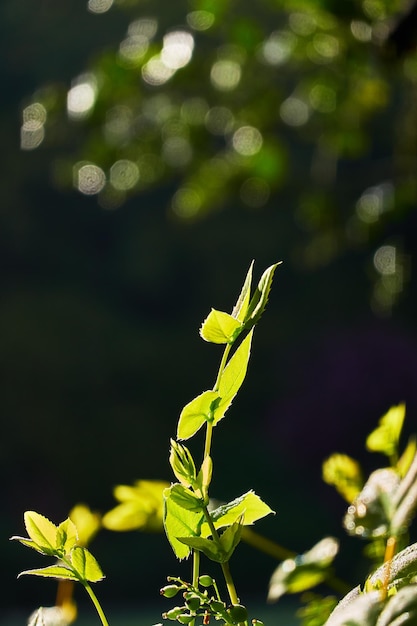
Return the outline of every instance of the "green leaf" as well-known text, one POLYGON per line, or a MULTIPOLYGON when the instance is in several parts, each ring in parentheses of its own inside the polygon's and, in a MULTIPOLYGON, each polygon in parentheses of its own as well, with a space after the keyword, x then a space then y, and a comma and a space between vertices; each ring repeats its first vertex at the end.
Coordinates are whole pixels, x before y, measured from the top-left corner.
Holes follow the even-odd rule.
POLYGON ((222 549, 212 540, 206 538, 196 537, 190 536, 192 537, 178 537, 178 541, 179 541, 194 550, 197 550, 203 553, 211 560, 219 563, 223 563, 227 560, 226 556, 222 549))
POLYGON ((218 344, 222 344, 233 343, 243 327, 241 322, 228 313, 212 309, 210 313, 203 323, 200 329, 200 335, 205 341, 218 344))
POLYGON ((171 447, 169 461, 172 469, 177 479, 184 487, 194 486, 196 481, 197 475, 195 464, 190 451, 183 444, 179 443, 172 439, 171 440, 171 447))
POLYGON ((250 293, 252 278, 252 273, 254 261, 252 261, 247 274, 240 294, 238 299, 232 312, 232 316, 238 320, 243 323, 247 312, 250 300, 250 293))
POLYGON ((224 370, 221 377, 218 391, 221 398, 214 411, 214 419, 213 424, 216 425, 224 416, 245 379, 250 353, 253 329, 242 342, 233 355, 224 370))
POLYGON ((188 489, 181 484, 175 483, 170 488, 170 497, 176 504, 184 509, 194 511, 200 511, 203 509, 204 503, 201 498, 192 491, 188 489))
POLYGON ((219 394, 214 391, 210 390, 204 392, 195 398, 184 407, 180 415, 177 430, 177 439, 184 440, 188 439, 194 435, 206 422, 213 420, 213 411, 220 398, 219 394))
POLYGON ((259 320, 265 309, 267 304, 272 284, 273 277, 276 269, 282 262, 279 262, 267 268, 262 275, 257 287, 250 302, 244 321, 245 328, 248 329, 255 325, 259 320))
POLYGON ((69 519, 67 519, 58 526, 57 533, 57 538, 56 540, 57 544, 57 548, 63 555, 68 554, 78 541, 78 536, 77 529, 74 523, 69 519))
POLYGON ((328 484, 333 485, 340 494, 350 503, 360 492, 363 485, 363 481, 361 469, 359 463, 346 454, 334 453, 322 464, 322 476, 324 481, 328 484))
POLYGON ((226 528, 226 530, 221 534, 220 539, 221 544, 225 555, 225 559, 228 561, 231 557, 235 549, 239 543, 241 538, 242 528, 244 516, 242 515, 237 522, 226 528))
MULTIPOLYGON (((229 526, 237 522, 243 515, 243 526, 251 525, 256 521, 271 513, 275 512, 267 505, 251 490, 245 494, 226 504, 222 505, 211 512, 211 517, 216 528, 221 528, 225 526, 229 526)), ((202 536, 209 536, 210 532, 208 524, 204 523, 202 527, 202 536)))
MULTIPOLYGON (((57 551, 57 534, 58 528, 47 518, 33 511, 28 511, 24 513, 24 521, 27 532, 30 538, 36 545, 38 550, 43 553, 49 555, 54 555, 57 551)), ((29 545, 27 542, 25 545, 29 545)))
POLYGON ((294 558, 287 559, 278 566, 272 575, 269 586, 268 601, 277 601, 284 593, 298 593, 311 588, 323 582, 328 575, 330 566, 338 551, 339 545, 338 541, 332 537, 326 537, 318 543, 310 550, 305 553, 294 558))
POLYGON ((403 403, 396 406, 391 407, 387 413, 380 419, 378 427, 367 437, 366 446, 369 451, 380 452, 391 458, 397 456, 399 440, 405 416, 405 404, 403 403))
POLYGON ((169 482, 153 480, 137 480, 133 486, 127 485, 117 485, 113 492, 116 499, 121 503, 105 514, 103 517, 102 523, 105 528, 115 531, 128 531, 137 529, 146 531, 159 532, 163 531, 163 491, 169 486, 169 482))
POLYGON ((164 526, 167 537, 178 559, 183 559, 188 557, 190 553, 190 548, 178 540, 178 537, 188 537, 199 536, 199 531, 204 515, 201 511, 186 509, 182 506, 171 496, 174 485, 164 490, 164 526))
POLYGON ((74 569, 83 581, 96 582, 103 580, 104 576, 100 567, 94 556, 85 548, 80 546, 73 547, 71 554, 71 562, 74 569))
POLYGON ((66 567, 58 565, 50 566, 44 568, 28 570, 24 571, 19 574, 19 577, 23 575, 30 575, 60 579, 71 580, 75 581, 79 580, 75 574, 71 570, 66 567))

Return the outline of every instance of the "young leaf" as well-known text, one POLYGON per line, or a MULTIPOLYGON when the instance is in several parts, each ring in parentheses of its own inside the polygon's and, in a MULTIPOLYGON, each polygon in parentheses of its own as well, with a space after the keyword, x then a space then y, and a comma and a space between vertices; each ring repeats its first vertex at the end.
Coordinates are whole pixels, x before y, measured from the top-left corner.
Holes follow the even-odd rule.
POLYGON ((155 480, 137 480, 133 486, 125 485, 118 485, 114 490, 114 497, 121 503, 115 507, 104 515, 102 522, 103 526, 109 530, 118 531, 142 530, 146 531, 157 532, 163 531, 163 490, 170 486, 168 482, 155 480))
POLYGON ((354 597, 351 601, 344 603, 343 600, 338 604, 326 622, 326 626, 376 626, 377 620, 383 606, 380 593, 377 590, 372 592, 361 594, 354 597))
MULTIPOLYGON (((222 505, 210 513, 216 529, 231 525, 238 521, 244 515, 243 525, 251 525, 256 521, 273 512, 271 508, 262 501, 253 491, 249 491, 238 498, 226 504, 222 505)), ((210 533, 208 524, 204 523, 202 529, 202 535, 207 537, 210 533)))
POLYGON ((264 311, 267 304, 274 274, 276 267, 282 263, 278 262, 265 270, 251 299, 244 321, 245 328, 248 329, 255 325, 259 320, 264 311))
POLYGON ((212 421, 214 409, 220 398, 217 392, 209 390, 204 392, 195 398, 184 407, 180 415, 177 430, 177 439, 184 440, 191 438, 207 421, 212 421))
POLYGON ((104 576, 100 567, 94 556, 85 548, 80 546, 73 547, 71 554, 71 562, 74 569, 82 581, 97 582, 103 579, 104 576))
POLYGON ((253 334, 253 329, 242 342, 228 363, 221 377, 218 392, 221 398, 214 410, 214 419, 213 424, 216 425, 224 416, 226 412, 240 388, 245 378, 250 354, 251 343, 253 334))
POLYGON ((178 541, 182 543, 192 549, 200 551, 211 560, 220 563, 224 563, 227 559, 226 555, 222 549, 213 541, 205 538, 191 536, 189 537, 177 537, 178 541))
MULTIPOLYGON (((56 554, 57 544, 57 534, 58 528, 47 518, 33 511, 28 511, 24 513, 24 521, 27 532, 30 538, 37 547, 30 546, 47 555, 52 555, 56 554)), ((25 545, 29 545, 27 542, 25 545)))
POLYGON ((101 523, 101 518, 99 514, 92 512, 85 504, 78 504, 70 510, 69 518, 75 525, 78 536, 78 544, 86 546, 93 538, 99 530, 101 523))
POLYGON ((366 446, 369 451, 380 452, 391 458, 396 457, 398 453, 398 448, 399 440, 405 416, 405 404, 400 404, 391 408, 380 420, 379 425, 368 437, 366 441, 366 446))
POLYGON ((231 557, 235 549, 239 543, 241 538, 242 528, 244 516, 242 515, 237 522, 226 528, 220 537, 220 541, 225 555, 225 559, 228 561, 231 557))
POLYGON ((212 309, 210 313, 203 323, 200 329, 200 335, 205 341, 218 344, 222 344, 233 343, 243 326, 241 322, 228 313, 212 309))
POLYGON ((252 278, 252 273, 254 261, 252 261, 245 279, 241 292, 234 308, 233 307, 232 316, 238 320, 243 323, 245 319, 250 300, 250 294, 252 278))
POLYGON ((164 526, 167 537, 178 559, 183 559, 188 557, 190 553, 190 548, 178 540, 178 537, 198 536, 201 524, 204 514, 200 511, 186 509, 178 504, 172 496, 172 490, 174 486, 164 489, 164 526))
POLYGON ((172 469, 178 481, 186 487, 194 486, 197 476, 195 464, 190 451, 182 444, 171 439, 171 447, 169 461, 172 469))
POLYGON ((184 509, 194 511, 202 511, 204 504, 201 498, 192 491, 188 489, 181 484, 175 483, 170 488, 170 497, 176 504, 184 509))
POLYGON ((336 453, 330 456, 323 464, 322 469, 322 476, 324 481, 329 485, 333 485, 340 494, 350 503, 359 493, 363 485, 363 480, 361 470, 359 463, 347 455, 336 453))
POLYGON ((69 568, 62 566, 58 565, 54 565, 43 568, 23 571, 17 576, 19 577, 23 575, 33 575, 37 576, 76 581, 79 580, 75 574, 69 568))
POLYGON ((58 526, 56 535, 57 537, 56 541, 58 549, 62 555, 68 554, 78 541, 78 536, 77 529, 74 524, 70 519, 67 519, 58 526))

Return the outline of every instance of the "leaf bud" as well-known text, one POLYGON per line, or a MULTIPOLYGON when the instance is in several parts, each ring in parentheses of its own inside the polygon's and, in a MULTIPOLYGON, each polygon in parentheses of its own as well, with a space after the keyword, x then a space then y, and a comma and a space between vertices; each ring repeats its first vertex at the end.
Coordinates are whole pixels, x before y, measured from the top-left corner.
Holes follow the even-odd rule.
POLYGON ((183 613, 185 607, 178 607, 178 606, 171 609, 165 613, 163 614, 163 618, 166 619, 172 620, 176 620, 179 615, 183 613))
POLYGON ((188 624, 195 620, 195 616, 188 614, 179 614, 176 620, 182 624, 188 624))
POLYGON ((175 596, 178 592, 180 588, 176 585, 168 585, 160 589, 160 594, 164 596, 164 597, 171 598, 175 596))
POLYGON ((213 585, 214 584, 214 580, 210 575, 204 574, 199 577, 199 584, 204 587, 209 587, 213 585))

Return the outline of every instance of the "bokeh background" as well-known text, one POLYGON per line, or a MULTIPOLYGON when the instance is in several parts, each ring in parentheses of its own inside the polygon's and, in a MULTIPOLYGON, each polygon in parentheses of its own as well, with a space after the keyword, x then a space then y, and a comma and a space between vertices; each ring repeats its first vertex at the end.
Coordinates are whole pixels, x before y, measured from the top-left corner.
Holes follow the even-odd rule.
MULTIPOLYGON (((23 532, 22 512, 32 508, 59 522, 80 501, 103 513, 114 506, 112 487, 141 478, 171 479, 167 452, 181 407, 213 382, 221 352, 200 340, 197 330, 211 307, 231 310, 252 258, 257 278, 266 267, 280 259, 268 308, 256 333, 247 381, 214 439, 214 489, 220 499, 231 499, 252 487, 278 514, 260 524, 258 530, 289 548, 302 551, 327 534, 340 534, 344 504, 321 480, 321 463, 333 450, 352 454, 369 470, 383 461, 364 451, 364 439, 392 404, 407 404, 406 433, 415 430, 417 395, 415 251, 417 235, 417 72, 415 8, 399 0, 316 0, 186 0, 95 0, 71 2, 4 0, 0 7, 1 136, 2 142, 0 237, 0 391, 2 414, 0 457, 3 491, 0 515, 2 566, 0 570, 3 608, 54 603, 53 583, 15 579, 19 570, 30 567, 32 555, 7 539, 23 532)), ((165 576, 179 571, 164 537, 102 532, 93 549, 108 576, 102 591, 110 602, 136 605, 157 595, 165 576)), ((235 566, 242 590, 264 596, 275 562, 243 546, 235 566)), ((349 539, 337 562, 355 584, 361 575, 350 558, 363 548, 349 539)))

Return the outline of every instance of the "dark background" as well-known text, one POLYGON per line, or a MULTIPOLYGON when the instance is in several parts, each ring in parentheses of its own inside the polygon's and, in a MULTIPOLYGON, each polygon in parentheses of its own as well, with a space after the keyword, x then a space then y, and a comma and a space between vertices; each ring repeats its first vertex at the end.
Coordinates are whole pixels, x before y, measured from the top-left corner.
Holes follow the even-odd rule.
MULTIPOLYGON (((221 352, 201 341, 197 330, 211 307, 231 310, 251 260, 255 259, 256 279, 267 266, 281 259, 268 307, 256 334, 247 380, 228 417, 214 433, 214 489, 218 498, 229 499, 253 488, 278 514, 260 523, 258 529, 289 548, 302 551, 327 534, 340 534, 344 503, 321 480, 321 462, 336 449, 360 459, 368 470, 385 461, 364 452, 364 439, 392 404, 407 402, 406 433, 415 430, 417 375, 415 273, 416 215, 413 192, 396 196, 396 206, 360 246, 345 246, 333 230, 337 252, 328 263, 302 263, 309 241, 299 222, 300 179, 315 199, 307 181, 312 147, 287 129, 281 129, 298 167, 289 167, 286 183, 272 193, 266 205, 256 211, 240 205, 231 194, 221 209, 190 222, 173 219, 167 207, 179 181, 168 177, 153 188, 131 196, 116 211, 103 210, 95 198, 55 187, 50 174, 57 150, 52 144, 27 153, 19 148, 21 112, 35 90, 47 80, 67 85, 100 50, 116 48, 132 18, 151 7, 133 3, 98 16, 88 12, 85 4, 6 0, 0 8, 0 44, 2 160, 0 222, 0 392, 2 415, 0 456, 3 490, 0 524, 2 540, 1 584, 4 607, 53 603, 54 585, 50 582, 14 579, 19 571, 36 565, 36 555, 7 540, 12 534, 23 534, 23 511, 34 509, 60 522, 80 500, 103 513, 114 505, 112 487, 141 478, 171 479, 167 458, 169 444, 181 407, 213 382, 221 352), (377 278, 371 259, 378 245, 399 241, 406 269, 406 281, 389 308, 374 307, 372 297, 377 278)), ((156 595, 167 574, 176 574, 178 567, 163 536, 115 535, 103 530, 92 547, 107 576, 102 593, 113 602, 135 602, 156 595)), ((394 170, 393 132, 405 101, 412 101, 415 85, 405 82, 399 60, 381 67, 386 81, 399 81, 384 112, 374 116, 364 130, 370 148, 349 161, 342 159, 334 187, 332 212, 346 222, 368 177, 370 186, 394 170)), ((234 565, 243 590, 264 594, 275 563, 243 545, 234 565), (247 576, 255 582, 247 589, 247 576)), ((339 561, 354 584, 361 574, 348 558, 363 547, 348 539, 339 561)))

